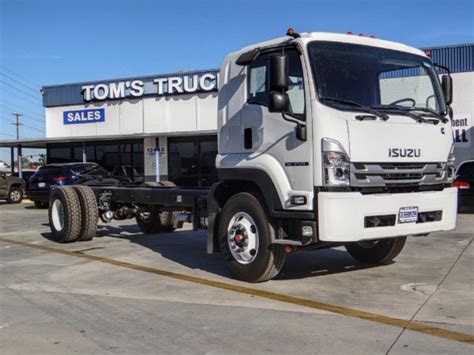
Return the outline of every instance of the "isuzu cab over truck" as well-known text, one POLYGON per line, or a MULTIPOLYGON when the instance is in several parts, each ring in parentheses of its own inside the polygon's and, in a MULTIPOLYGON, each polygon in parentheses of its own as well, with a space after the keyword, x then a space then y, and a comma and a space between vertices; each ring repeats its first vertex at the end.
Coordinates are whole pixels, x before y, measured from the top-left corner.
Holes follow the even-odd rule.
POLYGON ((133 187, 91 186, 59 187, 51 190, 49 216, 53 237, 62 242, 91 239, 95 234, 99 217, 104 223, 114 219, 135 218, 143 233, 158 233, 179 228, 188 217, 194 228, 208 227, 208 252, 221 252, 230 271, 238 279, 255 282, 271 279, 279 273, 289 252, 299 248, 322 248, 342 246, 359 262, 384 263, 393 260, 404 247, 406 237, 454 229, 456 220, 457 190, 451 187, 453 168, 453 141, 450 118, 452 95, 452 82, 449 71, 439 79, 435 64, 422 51, 397 43, 359 36, 323 33, 296 33, 290 29, 286 36, 269 41, 255 44, 228 55, 222 64, 218 97, 218 154, 216 159, 219 181, 209 189, 175 187, 171 182, 148 183, 133 187))

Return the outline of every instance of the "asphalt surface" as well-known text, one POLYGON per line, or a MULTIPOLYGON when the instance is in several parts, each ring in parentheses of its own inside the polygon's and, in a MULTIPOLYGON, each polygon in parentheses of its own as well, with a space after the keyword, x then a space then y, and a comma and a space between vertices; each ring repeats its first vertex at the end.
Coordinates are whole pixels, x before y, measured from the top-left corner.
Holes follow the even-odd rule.
POLYGON ((262 284, 248 284, 232 280, 220 255, 206 255, 206 233, 187 230, 161 235, 142 235, 132 221, 120 221, 101 226, 94 241, 60 245, 50 240, 46 210, 36 210, 30 202, 11 206, 0 201, 0 354, 42 353, 47 354, 84 353, 260 353, 387 354, 438 353, 473 354, 474 346, 459 339, 459 333, 471 340, 474 334, 474 250, 472 244, 474 233, 474 214, 459 214, 457 230, 409 239, 401 255, 390 265, 367 267, 356 262, 341 248, 324 250, 295 252, 290 255, 281 274, 277 279, 262 284), (417 323, 438 329, 437 336, 406 329, 401 321, 417 323), (390 325, 357 317, 358 312, 368 312, 400 321, 390 325), (340 313, 330 312, 320 304, 330 304, 342 308, 340 313), (264 292, 277 295, 281 300, 265 298, 264 292), (250 288, 256 292, 240 292, 238 287, 250 288), (218 287, 219 283, 236 289, 231 290, 218 287), (290 301, 295 298, 309 301, 297 303, 290 301))

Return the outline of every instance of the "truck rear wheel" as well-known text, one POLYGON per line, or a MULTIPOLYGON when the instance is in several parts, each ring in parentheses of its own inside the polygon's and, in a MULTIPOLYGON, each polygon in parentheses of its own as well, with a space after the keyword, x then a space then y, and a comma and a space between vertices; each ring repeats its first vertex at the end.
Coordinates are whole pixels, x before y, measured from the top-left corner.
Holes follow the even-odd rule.
POLYGON ((89 186, 81 185, 76 185, 72 187, 78 196, 81 209, 82 221, 80 235, 77 241, 85 241, 92 240, 96 233, 98 221, 98 208, 95 195, 91 188, 89 186))
POLYGON ((248 193, 238 193, 230 198, 225 204, 221 214, 219 226, 219 240, 222 252, 229 270, 238 279, 249 282, 262 282, 273 278, 279 273, 286 259, 286 253, 281 245, 271 244, 275 231, 266 212, 256 197, 248 193))
POLYGON ((366 263, 386 263, 391 261, 399 255, 405 245, 406 237, 396 237, 398 238, 393 238, 370 241, 362 241, 345 245, 346 249, 352 257, 361 262, 366 263))
POLYGON ((58 242, 74 242, 79 238, 81 230, 82 218, 81 208, 78 195, 76 194, 75 190, 70 187, 58 187, 53 190, 51 194, 48 214, 49 216, 49 222, 52 233, 53 239, 58 242))
POLYGON ((16 204, 21 202, 23 198, 23 189, 20 187, 14 186, 10 188, 10 189, 7 196, 7 202, 10 204, 16 204))
MULTIPOLYGON (((174 225, 176 215, 176 211, 159 211, 156 206, 150 206, 146 212, 140 214, 136 219, 141 231, 147 234, 153 234, 163 232, 171 232, 175 230, 174 225), (157 217, 159 220, 158 222, 157 217)), ((162 181, 160 182, 145 182, 140 186, 165 187, 177 187, 174 183, 170 181, 162 181)))
POLYGON ((162 232, 162 227, 160 215, 160 211, 158 210, 158 206, 149 206, 142 209, 136 218, 137 225, 144 234, 156 234, 162 232))

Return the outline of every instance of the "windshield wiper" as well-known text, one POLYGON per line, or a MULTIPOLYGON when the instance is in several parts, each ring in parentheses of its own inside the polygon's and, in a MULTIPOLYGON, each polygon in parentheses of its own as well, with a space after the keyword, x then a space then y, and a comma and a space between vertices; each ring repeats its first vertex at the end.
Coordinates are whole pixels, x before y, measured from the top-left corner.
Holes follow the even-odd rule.
POLYGON ((391 105, 378 105, 376 106, 372 106, 371 108, 381 109, 385 111, 386 112, 394 113, 402 115, 409 117, 413 119, 419 123, 430 123, 439 122, 437 121, 433 121, 424 119, 423 116, 419 115, 420 114, 415 114, 406 109, 399 106, 391 105))
POLYGON ((342 99, 327 97, 321 97, 320 100, 323 101, 329 101, 342 104, 348 105, 359 108, 360 109, 365 112, 367 112, 379 117, 385 121, 389 119, 388 115, 370 107, 366 106, 365 106, 354 101, 342 99))
POLYGON ((430 108, 418 107, 411 107, 407 110, 410 111, 420 111, 425 112, 428 114, 426 115, 420 115, 422 116, 426 116, 433 117, 437 118, 444 123, 448 122, 448 119, 443 116, 434 110, 430 108))

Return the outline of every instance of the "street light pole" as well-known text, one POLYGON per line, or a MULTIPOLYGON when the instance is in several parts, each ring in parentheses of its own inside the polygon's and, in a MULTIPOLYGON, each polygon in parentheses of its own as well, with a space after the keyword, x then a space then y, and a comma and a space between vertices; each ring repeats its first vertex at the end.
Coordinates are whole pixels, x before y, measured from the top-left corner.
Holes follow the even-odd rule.
MULTIPOLYGON (((19 144, 17 147, 17 162, 19 177, 22 178, 22 158, 21 147, 19 144)), ((16 138, 18 142, 20 138, 20 133, 19 129, 21 124, 20 121, 20 117, 23 115, 19 113, 13 113, 12 115, 16 117, 16 122, 11 124, 16 125, 16 138)))

